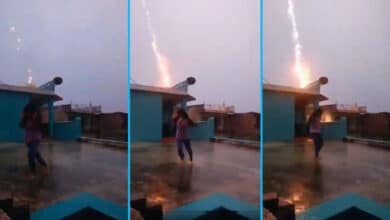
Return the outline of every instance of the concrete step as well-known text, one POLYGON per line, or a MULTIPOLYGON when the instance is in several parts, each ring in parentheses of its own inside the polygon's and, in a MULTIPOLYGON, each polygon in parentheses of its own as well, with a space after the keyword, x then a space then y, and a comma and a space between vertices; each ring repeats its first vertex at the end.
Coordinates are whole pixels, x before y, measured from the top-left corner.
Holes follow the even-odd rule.
POLYGON ((295 220, 295 205, 283 198, 279 198, 278 208, 276 212, 274 213, 275 217, 279 220, 295 220))
POLYGON ((157 204, 159 205, 155 205, 146 207, 146 209, 143 214, 144 220, 163 220, 163 208, 161 204, 157 204))
POLYGON ((9 210, 8 214, 11 219, 29 220, 30 218, 30 211, 29 207, 15 207, 10 210, 9 210))
POLYGON ((131 200, 130 205, 131 203, 131 207, 140 212, 141 214, 146 210, 147 202, 146 198, 142 198, 144 199, 139 199, 131 200))
POLYGON ((4 210, 6 212, 13 207, 13 200, 9 198, 5 199, 0 200, 0 209, 4 210))
POLYGON ((162 204, 158 204, 154 203, 153 204, 149 204, 146 197, 142 198, 136 199, 131 200, 131 208, 137 210, 144 219, 145 220, 163 220, 163 209, 162 204))
POLYGON ((14 204, 13 199, 9 198, 5 199, 0 200, 0 209, 2 209, 11 219, 24 220, 29 220, 30 218, 30 210, 28 206, 24 206, 14 207, 14 204))
POLYGON ((263 207, 270 211, 272 213, 278 209, 279 200, 278 195, 277 193, 273 192, 269 193, 267 193, 263 195, 263 207))
POLYGON ((277 193, 273 192, 271 193, 267 193, 263 195, 263 207, 268 210, 275 216, 277 220, 295 220, 295 205, 291 203, 286 199, 282 198, 279 197, 277 193))

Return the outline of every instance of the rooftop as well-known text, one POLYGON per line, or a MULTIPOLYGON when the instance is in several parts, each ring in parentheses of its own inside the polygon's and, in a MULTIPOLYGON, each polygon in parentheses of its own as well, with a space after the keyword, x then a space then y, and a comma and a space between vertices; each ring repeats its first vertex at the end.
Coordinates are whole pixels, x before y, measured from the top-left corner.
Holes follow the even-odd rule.
POLYGON ((59 101, 63 99, 52 91, 38 88, 25 86, 20 86, 4 84, 0 84, 0 91, 9 91, 14 92, 31 94, 39 96, 52 97, 53 97, 55 101, 59 101))
POLYGON ((263 90, 268 91, 272 91, 276 92, 285 93, 296 95, 305 95, 317 97, 322 101, 328 100, 329 99, 325 96, 317 92, 315 92, 312 90, 307 89, 288 86, 278 85, 274 84, 264 83, 263 86, 263 90))
POLYGON ((91 193, 105 199, 121 205, 127 205, 127 151, 114 149, 92 144, 88 144, 76 142, 54 142, 50 143, 42 143, 41 148, 42 154, 49 165, 50 171, 49 175, 45 176, 37 163, 37 177, 32 180, 28 180, 27 149, 22 143, 0 143, 0 185, 0 199, 3 198, 13 197, 16 205, 29 205, 33 211, 46 207, 64 199, 83 193, 91 193))
MULTIPOLYGON (((182 163, 177 155, 176 146, 173 144, 151 143, 136 143, 132 144, 131 157, 131 195, 133 199, 146 193, 148 200, 162 203, 164 211, 168 211, 211 195, 217 192, 222 193, 254 205, 259 206, 259 162, 260 156, 258 150, 249 148, 220 143, 202 142, 192 142, 194 153, 194 161, 192 165, 187 163, 182 163)), ((186 153, 186 161, 189 157, 186 153)))
POLYGON ((191 101, 195 100, 195 98, 186 92, 173 88, 167 88, 154 86, 150 86, 138 84, 132 84, 130 85, 131 91, 137 91, 155 93, 170 96, 172 96, 181 98, 185 98, 188 100, 186 101, 191 101))
POLYGON ((357 193, 386 205, 390 205, 390 191, 387 189, 390 184, 390 173, 388 168, 390 165, 390 150, 361 144, 351 143, 346 143, 339 141, 326 141, 320 155, 320 160, 314 160, 313 147, 311 143, 280 143, 264 144, 264 155, 263 160, 264 174, 263 178, 264 184, 264 193, 277 192, 282 197, 289 199, 295 203, 297 211, 302 211, 345 193, 357 193))

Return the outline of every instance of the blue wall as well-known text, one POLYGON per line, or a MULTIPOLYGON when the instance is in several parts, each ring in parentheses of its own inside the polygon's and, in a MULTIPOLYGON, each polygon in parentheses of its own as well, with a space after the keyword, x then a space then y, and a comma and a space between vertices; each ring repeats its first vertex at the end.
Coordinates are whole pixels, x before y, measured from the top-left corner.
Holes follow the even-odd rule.
POLYGON ((340 140, 346 137, 347 135, 347 120, 344 118, 340 119, 340 120, 333 122, 322 123, 321 126, 321 131, 323 135, 323 138, 327 140, 340 140))
MULTIPOLYGON (((23 111, 24 106, 30 101, 30 94, 26 93, 11 92, 5 91, 0 91, 0 141, 13 142, 24 142, 24 133, 23 129, 19 127, 20 118, 23 111)), ((65 140, 75 139, 81 136, 81 125, 80 120, 76 121, 64 123, 57 123, 55 126, 55 132, 54 137, 58 139, 65 140)))
POLYGON ((295 134, 295 98, 291 95, 268 91, 263 91, 263 112, 264 116, 263 131, 264 142, 275 141, 293 141, 295 134))
POLYGON ((29 101, 29 97, 27 94, 19 93, 12 92, 0 91, 0 141, 12 141, 19 142, 23 141, 24 134, 22 129, 19 127, 19 123, 22 112, 24 107, 29 101))
POLYGON ((215 137, 214 128, 214 118, 209 118, 209 120, 207 121, 197 123, 197 126, 195 127, 191 127, 190 130, 190 135, 191 139, 196 140, 208 140, 215 137))
POLYGON ((142 92, 138 92, 131 91, 131 133, 131 142, 142 141, 161 141, 162 137, 162 121, 163 113, 162 115, 163 106, 162 99, 161 95, 157 94, 148 93, 142 92))
POLYGON ((81 120, 80 118, 76 118, 72 121, 68 122, 56 122, 54 125, 54 135, 55 139, 62 140, 75 140, 81 137, 82 132, 81 129, 81 120))

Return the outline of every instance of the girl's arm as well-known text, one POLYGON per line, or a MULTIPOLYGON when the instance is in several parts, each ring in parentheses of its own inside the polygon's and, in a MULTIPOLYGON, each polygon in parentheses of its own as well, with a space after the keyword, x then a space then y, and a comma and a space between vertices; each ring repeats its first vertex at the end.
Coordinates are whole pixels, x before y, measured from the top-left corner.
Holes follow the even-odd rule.
POLYGON ((193 127, 197 127, 195 126, 197 125, 192 119, 188 118, 188 122, 189 126, 193 127))

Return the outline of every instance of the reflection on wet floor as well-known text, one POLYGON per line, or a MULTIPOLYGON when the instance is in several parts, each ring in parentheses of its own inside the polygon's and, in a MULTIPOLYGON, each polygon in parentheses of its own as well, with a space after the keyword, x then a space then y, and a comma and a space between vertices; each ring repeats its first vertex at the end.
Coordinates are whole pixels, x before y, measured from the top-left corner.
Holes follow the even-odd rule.
POLYGON ((49 165, 50 171, 48 176, 44 175, 43 171, 37 163, 37 177, 32 180, 28 179, 27 149, 23 144, 15 143, 0 143, 0 198, 13 197, 16 204, 25 205, 29 205, 33 211, 39 208, 45 207, 58 201, 78 194, 82 192, 89 192, 101 197, 123 205, 127 205, 127 151, 117 150, 91 144, 83 144, 75 142, 55 142, 50 144, 46 143, 42 144, 41 148, 42 154, 49 165))
POLYGON ((390 185, 390 151, 385 149, 369 146, 350 143, 336 142, 326 142, 320 156, 320 160, 315 160, 312 144, 264 144, 264 175, 263 179, 264 185, 264 192, 278 192, 280 196, 292 201, 296 204, 296 211, 301 212, 315 205, 344 193, 351 192, 358 193, 388 205, 390 204, 390 192, 388 188, 390 185))
POLYGON ((176 152, 176 147, 172 144, 162 144, 158 143, 150 144, 132 144, 131 159, 131 194, 132 198, 136 198, 146 194, 149 201, 163 204, 164 211, 170 210, 199 199, 211 194, 219 192, 232 196, 255 205, 259 205, 259 151, 225 144, 219 144, 207 142, 193 142, 194 160, 194 164, 189 163, 187 157, 185 162, 181 162, 176 152))

